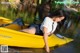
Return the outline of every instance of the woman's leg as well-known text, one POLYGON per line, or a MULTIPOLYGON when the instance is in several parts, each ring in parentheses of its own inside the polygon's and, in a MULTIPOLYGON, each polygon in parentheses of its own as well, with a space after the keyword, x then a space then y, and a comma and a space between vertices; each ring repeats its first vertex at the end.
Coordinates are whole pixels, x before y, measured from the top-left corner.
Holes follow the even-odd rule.
POLYGON ((23 32, 30 33, 31 34, 35 34, 36 30, 37 29, 33 27, 31 28, 20 30, 23 32))

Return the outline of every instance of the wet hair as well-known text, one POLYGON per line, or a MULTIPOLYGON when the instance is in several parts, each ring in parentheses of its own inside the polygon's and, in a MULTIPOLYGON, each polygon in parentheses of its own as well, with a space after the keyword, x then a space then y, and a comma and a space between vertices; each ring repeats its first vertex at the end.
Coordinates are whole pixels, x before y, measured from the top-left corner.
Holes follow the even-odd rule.
POLYGON ((65 14, 63 10, 59 9, 57 10, 55 10, 54 12, 50 12, 52 13, 48 16, 51 18, 56 17, 63 17, 64 16, 65 18, 65 14))

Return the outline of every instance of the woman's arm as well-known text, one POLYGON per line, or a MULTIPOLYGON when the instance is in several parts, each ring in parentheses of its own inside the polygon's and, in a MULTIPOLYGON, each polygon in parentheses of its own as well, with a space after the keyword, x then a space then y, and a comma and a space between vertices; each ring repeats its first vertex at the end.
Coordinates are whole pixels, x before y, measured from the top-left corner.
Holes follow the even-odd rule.
POLYGON ((48 37, 49 33, 47 33, 47 28, 45 27, 43 27, 43 31, 44 35, 43 33, 44 37, 43 35, 44 39, 46 52, 48 52, 49 53, 50 51, 48 44, 48 37))

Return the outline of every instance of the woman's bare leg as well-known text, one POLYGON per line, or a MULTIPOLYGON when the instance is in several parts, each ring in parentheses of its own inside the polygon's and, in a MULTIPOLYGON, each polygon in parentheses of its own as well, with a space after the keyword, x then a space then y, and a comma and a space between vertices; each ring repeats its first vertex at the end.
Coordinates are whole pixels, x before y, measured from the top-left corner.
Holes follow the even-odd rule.
POLYGON ((35 28, 27 28, 29 29, 25 29, 21 30, 21 31, 32 34, 35 34, 36 30, 35 28))

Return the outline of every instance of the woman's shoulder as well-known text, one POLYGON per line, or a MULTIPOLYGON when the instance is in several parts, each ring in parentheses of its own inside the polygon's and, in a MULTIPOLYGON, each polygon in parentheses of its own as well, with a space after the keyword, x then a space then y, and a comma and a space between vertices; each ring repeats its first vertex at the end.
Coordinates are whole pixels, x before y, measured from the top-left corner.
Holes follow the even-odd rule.
POLYGON ((50 17, 45 17, 45 19, 50 19, 50 17))
POLYGON ((45 20, 47 20, 50 21, 48 20, 52 21, 50 17, 45 17, 44 21, 45 20))

